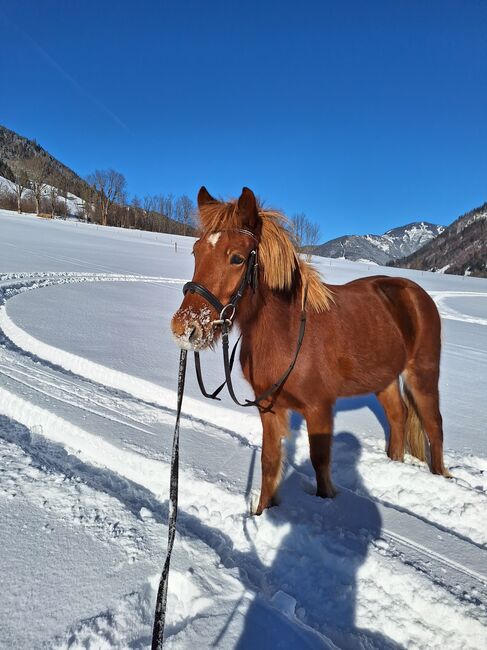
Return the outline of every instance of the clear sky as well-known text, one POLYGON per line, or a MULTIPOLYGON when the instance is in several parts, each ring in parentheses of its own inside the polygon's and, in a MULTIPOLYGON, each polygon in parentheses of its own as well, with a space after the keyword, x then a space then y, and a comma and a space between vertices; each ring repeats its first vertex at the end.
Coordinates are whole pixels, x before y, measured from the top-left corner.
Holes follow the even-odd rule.
POLYGON ((202 183, 215 195, 234 196, 247 184, 269 204, 291 214, 302 211, 321 225, 321 241, 347 233, 379 232, 420 218, 443 224, 487 200, 487 0, 313 0, 171 0, 14 0, 0 0, 0 123, 36 141, 83 176, 97 168, 113 167, 126 175, 130 194, 169 192, 194 196, 202 183))

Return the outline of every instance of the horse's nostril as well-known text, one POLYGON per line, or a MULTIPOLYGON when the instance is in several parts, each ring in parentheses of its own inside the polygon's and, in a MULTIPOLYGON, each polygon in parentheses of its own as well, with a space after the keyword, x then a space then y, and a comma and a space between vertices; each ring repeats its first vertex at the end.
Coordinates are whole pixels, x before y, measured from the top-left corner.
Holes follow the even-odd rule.
POLYGON ((194 324, 192 328, 190 330, 188 338, 190 342, 192 342, 200 338, 201 338, 201 328, 196 324, 194 324))

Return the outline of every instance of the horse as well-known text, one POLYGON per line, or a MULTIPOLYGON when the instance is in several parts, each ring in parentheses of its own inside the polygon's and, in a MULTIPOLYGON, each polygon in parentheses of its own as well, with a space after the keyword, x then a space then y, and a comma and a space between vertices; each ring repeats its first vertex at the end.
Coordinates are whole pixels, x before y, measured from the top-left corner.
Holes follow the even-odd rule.
POLYGON ((316 477, 316 494, 321 497, 333 497, 337 494, 330 475, 330 463, 333 428, 333 407, 337 398, 375 393, 384 410, 390 426, 387 454, 392 461, 403 461, 406 450, 421 461, 428 461, 433 474, 450 476, 443 462, 443 432, 438 389, 441 342, 441 322, 434 300, 418 285, 409 279, 379 275, 358 279, 342 285, 325 284, 310 263, 303 261, 283 213, 263 207, 250 189, 244 187, 238 200, 223 201, 213 198, 203 186, 198 193, 198 208, 201 230, 193 249, 195 261, 193 280, 171 322, 173 337, 180 348, 196 351, 215 346, 223 325, 237 324, 241 333, 240 362, 244 376, 257 396, 264 392, 266 399, 258 403, 263 433, 261 460, 261 492, 255 515, 276 504, 282 464, 282 438, 288 434, 288 413, 294 410, 303 416, 307 426, 311 461, 316 477), (267 389, 281 376, 286 376, 274 392, 267 389), (302 336, 303 318, 307 328, 302 336))

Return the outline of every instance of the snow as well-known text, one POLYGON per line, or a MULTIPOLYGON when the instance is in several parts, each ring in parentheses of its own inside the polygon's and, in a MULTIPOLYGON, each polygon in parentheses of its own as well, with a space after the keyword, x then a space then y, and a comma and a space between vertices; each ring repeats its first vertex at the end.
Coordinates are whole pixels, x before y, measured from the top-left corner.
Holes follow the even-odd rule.
POLYGON ((436 272, 440 273, 444 273, 450 268, 451 264, 449 263, 438 269, 437 270, 436 272))
MULTIPOLYGON (((181 425, 180 513, 170 578, 166 635, 168 648, 485 648, 487 644, 487 461, 485 396, 487 392, 487 282, 481 279, 367 266, 345 260, 313 259, 328 282, 342 282, 377 273, 408 276, 422 284, 436 301, 443 319, 441 390, 447 464, 455 479, 432 476, 424 465, 408 457, 403 465, 390 462, 384 452, 385 422, 380 407, 372 395, 337 402, 332 472, 340 494, 329 502, 313 496, 314 483, 304 423, 293 413, 279 506, 257 518, 248 516, 259 489, 260 420, 256 412, 238 409, 226 398, 216 405, 200 396, 190 362, 181 425)), ((155 595, 166 548, 170 455, 176 400, 177 351, 169 329, 169 319, 181 300, 182 283, 192 275, 192 239, 57 221, 0 211, 0 534, 2 583, 0 625, 1 647, 100 648, 149 648, 155 595)), ((202 353, 205 379, 211 387, 222 381, 220 350, 202 353)), ((248 385, 238 376, 235 387, 240 395, 251 395, 248 385)))
POLYGON ((357 259, 359 260, 354 260, 358 263, 370 265, 379 266, 377 263, 377 262, 371 260, 365 259, 357 259))
MULTIPOLYGON (((59 195, 59 200, 66 204, 68 215, 76 216, 82 213, 84 202, 81 198, 67 191, 65 199, 63 196, 59 195)), ((0 189, 5 189, 12 194, 16 195, 15 184, 11 181, 1 176, 0 177, 0 189)), ((42 191, 42 196, 49 197, 53 186, 45 184, 42 191)), ((23 198, 27 197, 30 189, 23 194, 23 198)))

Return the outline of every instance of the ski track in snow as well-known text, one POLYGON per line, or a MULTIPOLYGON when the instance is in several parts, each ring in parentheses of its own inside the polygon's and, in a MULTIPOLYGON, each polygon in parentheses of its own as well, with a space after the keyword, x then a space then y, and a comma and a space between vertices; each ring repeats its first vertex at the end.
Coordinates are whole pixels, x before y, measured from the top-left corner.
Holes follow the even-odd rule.
MULTIPOLYGON (((231 603, 245 615, 256 593, 264 608, 304 639, 302 647, 387 647, 364 630, 382 629, 396 644, 411 647, 481 648, 486 637, 487 569, 484 564, 486 547, 487 460, 450 453, 446 458, 456 477, 435 491, 438 479, 412 459, 401 465, 389 463, 376 439, 361 440, 367 462, 361 467, 363 486, 355 485, 343 460, 350 450, 338 439, 334 462, 344 483, 334 503, 310 497, 313 483, 305 436, 298 435, 285 478, 286 506, 269 511, 259 518, 249 518, 250 486, 245 493, 216 469, 213 476, 193 459, 182 461, 178 549, 200 565, 188 574, 176 568, 171 572, 167 647, 184 648, 197 642, 199 625, 211 614, 223 627, 231 603), (363 592, 356 614, 360 625, 349 634, 323 621, 324 600, 333 589, 346 598, 338 583, 347 584, 356 565, 352 557, 368 548, 368 556, 357 572, 363 592), (376 539, 360 526, 359 512, 375 507, 384 521, 376 539), (297 610, 292 577, 309 574, 310 595, 300 593, 297 610), (285 555, 287 581, 273 564, 280 546, 288 538, 285 555), (317 560, 334 569, 329 576, 314 577, 317 560), (404 612, 404 621, 387 621, 388 606, 404 612), (438 625, 428 628, 422 618, 427 610, 438 625), (435 502, 425 500, 431 490, 435 502)), ((56 284, 84 282, 143 282, 182 285, 183 279, 100 273, 35 273, 0 274, 0 409, 5 421, 1 423, 0 453, 5 468, 1 491, 4 498, 21 495, 39 508, 49 508, 96 539, 116 544, 131 562, 144 555, 157 566, 161 561, 160 541, 165 535, 169 454, 154 452, 153 437, 173 434, 175 393, 39 342, 9 320, 4 303, 16 294, 56 284), (97 428, 111 425, 120 437, 107 440, 97 435, 97 428)), ((143 588, 127 594, 113 609, 75 623, 65 634, 49 643, 49 647, 141 647, 149 644, 152 609, 158 577, 156 572, 143 588)), ((211 410, 196 399, 185 400, 182 429, 195 429, 230 449, 236 445, 255 461, 258 440, 244 417, 234 429, 223 426, 226 417, 211 418, 211 410)), ((464 292, 432 292, 443 317, 486 325, 487 320, 462 314, 443 302, 444 298, 487 295, 464 292)), ((333 619, 333 605, 327 611, 333 619)))

